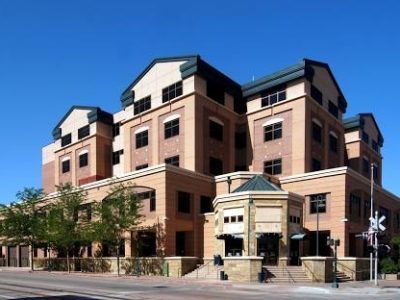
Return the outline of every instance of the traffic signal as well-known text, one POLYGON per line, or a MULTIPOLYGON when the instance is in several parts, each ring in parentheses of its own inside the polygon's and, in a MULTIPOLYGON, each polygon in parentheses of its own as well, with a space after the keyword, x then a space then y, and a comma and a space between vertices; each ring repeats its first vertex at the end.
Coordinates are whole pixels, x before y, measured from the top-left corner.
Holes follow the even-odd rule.
POLYGON ((374 253, 374 246, 370 245, 368 245, 367 248, 367 252, 370 253, 374 253))

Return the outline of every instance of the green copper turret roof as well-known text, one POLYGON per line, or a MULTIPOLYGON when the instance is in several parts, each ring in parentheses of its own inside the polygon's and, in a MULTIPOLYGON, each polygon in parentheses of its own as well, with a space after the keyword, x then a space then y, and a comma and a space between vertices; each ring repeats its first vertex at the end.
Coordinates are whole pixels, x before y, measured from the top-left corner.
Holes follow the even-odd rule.
POLYGON ((279 187, 269 181, 264 177, 261 175, 255 175, 255 176, 234 190, 233 193, 239 192, 250 191, 283 191, 279 187))

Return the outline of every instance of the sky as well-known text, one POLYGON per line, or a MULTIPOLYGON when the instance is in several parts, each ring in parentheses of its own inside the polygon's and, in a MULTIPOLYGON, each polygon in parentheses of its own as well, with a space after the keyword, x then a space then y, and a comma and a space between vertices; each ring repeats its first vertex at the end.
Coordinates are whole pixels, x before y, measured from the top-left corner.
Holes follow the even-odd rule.
POLYGON ((203 59, 239 83, 243 84, 298 62, 303 58, 318 60, 329 64, 348 102, 346 117, 362 112, 373 112, 385 139, 383 150, 383 186, 395 194, 400 195, 400 183, 397 177, 399 167, 398 152, 400 148, 399 125, 395 123, 400 116, 400 96, 393 92, 400 87, 398 72, 400 68, 400 1, 344 0, 306 1, 271 0, 257 1, 180 1, 64 0, 0 0, 0 99, 1 109, 0 126, 1 130, 0 165, 0 204, 14 201, 16 192, 26 187, 41 187, 41 148, 52 142, 51 131, 72 105, 87 105, 96 106, 113 113, 121 109, 119 96, 134 78, 156 57, 200 54, 203 59))

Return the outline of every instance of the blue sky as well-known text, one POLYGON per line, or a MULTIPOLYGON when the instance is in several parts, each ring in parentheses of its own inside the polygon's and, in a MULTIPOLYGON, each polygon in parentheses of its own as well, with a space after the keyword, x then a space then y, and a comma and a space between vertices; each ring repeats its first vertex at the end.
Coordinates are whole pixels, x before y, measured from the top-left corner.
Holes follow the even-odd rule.
POLYGON ((2 137, 0 151, 0 202, 6 203, 14 200, 16 192, 26 186, 41 187, 41 148, 52 141, 51 130, 73 104, 98 106, 113 113, 120 109, 119 95, 154 57, 190 54, 199 54, 207 61, 238 82, 244 83, 295 63, 305 57, 329 63, 349 103, 346 117, 361 112, 373 112, 385 139, 383 151, 384 160, 383 175, 384 187, 400 195, 398 172, 399 127, 396 122, 400 115, 400 101, 396 91, 400 86, 399 71, 400 38, 399 1, 284 1, 110 1, 66 1, 0 0, 0 96, 1 110, 0 125, 2 137))

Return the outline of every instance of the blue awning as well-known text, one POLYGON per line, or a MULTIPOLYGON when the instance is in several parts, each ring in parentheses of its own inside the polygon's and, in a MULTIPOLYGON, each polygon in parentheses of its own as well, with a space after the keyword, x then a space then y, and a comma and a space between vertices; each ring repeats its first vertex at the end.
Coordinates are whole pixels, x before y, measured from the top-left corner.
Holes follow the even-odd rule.
POLYGON ((305 233, 294 233, 291 237, 292 240, 303 240, 306 235, 305 233))

